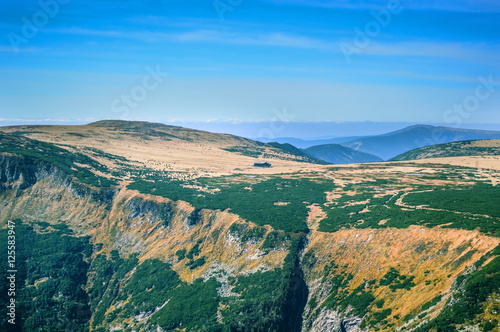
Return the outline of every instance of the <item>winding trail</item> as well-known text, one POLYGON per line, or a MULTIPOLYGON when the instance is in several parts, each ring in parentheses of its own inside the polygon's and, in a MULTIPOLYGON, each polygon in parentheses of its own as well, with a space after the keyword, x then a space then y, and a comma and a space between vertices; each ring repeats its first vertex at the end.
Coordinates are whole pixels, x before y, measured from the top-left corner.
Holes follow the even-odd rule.
POLYGON ((434 190, 424 190, 422 191, 413 191, 407 192, 402 195, 396 200, 395 205, 399 206, 400 207, 411 209, 423 210, 434 211, 438 211, 451 213, 470 216, 476 217, 480 217, 498 220, 500 219, 498 218, 487 215, 479 214, 468 212, 463 212, 443 209, 433 208, 423 205, 412 206, 405 203, 403 201, 406 196, 410 194, 419 193, 431 192, 434 190))

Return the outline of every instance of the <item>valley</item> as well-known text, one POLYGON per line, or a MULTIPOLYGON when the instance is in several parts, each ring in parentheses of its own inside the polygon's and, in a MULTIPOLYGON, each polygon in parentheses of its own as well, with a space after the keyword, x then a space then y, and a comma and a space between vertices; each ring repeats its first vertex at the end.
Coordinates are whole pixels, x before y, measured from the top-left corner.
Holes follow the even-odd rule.
MULTIPOLYGON (((26 331, 35 326, 56 331, 66 324, 76 331, 411 331, 498 330, 498 291, 500 287, 500 160, 496 151, 464 152, 448 156, 439 150, 424 156, 433 158, 332 166, 282 145, 260 143, 239 137, 142 122, 102 121, 84 126, 24 126, 0 128, 0 234, 4 245, 7 221, 16 221, 19 243, 32 251, 21 252, 19 300, 26 314, 20 318, 26 331), (252 165, 259 161, 271 162, 272 168, 257 168, 252 165), (43 318, 52 307, 58 314, 49 320, 43 318), (74 266, 64 259, 65 253, 70 252, 74 266)), ((462 149, 456 142, 454 150, 462 149)))

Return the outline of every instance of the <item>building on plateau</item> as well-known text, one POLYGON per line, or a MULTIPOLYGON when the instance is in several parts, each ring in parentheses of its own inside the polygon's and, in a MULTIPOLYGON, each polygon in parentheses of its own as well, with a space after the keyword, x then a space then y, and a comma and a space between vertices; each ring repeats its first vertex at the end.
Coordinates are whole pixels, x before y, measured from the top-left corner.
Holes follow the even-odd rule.
POLYGON ((255 162, 254 165, 254 167, 265 168, 269 168, 273 166, 270 163, 266 162, 255 162))

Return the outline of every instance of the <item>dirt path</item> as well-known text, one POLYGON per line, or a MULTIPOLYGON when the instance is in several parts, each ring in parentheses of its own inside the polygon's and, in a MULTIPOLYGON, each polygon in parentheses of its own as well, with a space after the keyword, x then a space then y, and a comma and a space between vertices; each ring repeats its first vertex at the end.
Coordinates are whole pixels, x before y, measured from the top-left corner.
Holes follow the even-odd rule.
POLYGON ((422 205, 415 206, 409 205, 403 202, 404 199, 408 194, 417 193, 431 192, 434 190, 426 190, 422 191, 414 191, 405 193, 399 197, 394 204, 400 207, 411 209, 425 210, 432 211, 438 211, 451 213, 470 216, 476 217, 480 217, 492 219, 498 219, 498 218, 487 215, 471 213, 472 212, 465 212, 455 211, 443 209, 432 208, 422 205))

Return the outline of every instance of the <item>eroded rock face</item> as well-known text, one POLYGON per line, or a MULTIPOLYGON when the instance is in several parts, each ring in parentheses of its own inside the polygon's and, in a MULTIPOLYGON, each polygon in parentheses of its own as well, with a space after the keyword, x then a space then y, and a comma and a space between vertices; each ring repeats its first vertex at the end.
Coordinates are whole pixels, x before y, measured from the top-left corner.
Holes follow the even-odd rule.
POLYGON ((436 305, 430 308, 431 312, 439 312, 450 296, 453 304, 454 281, 460 275, 467 275, 474 270, 474 263, 500 242, 496 239, 474 231, 435 228, 431 229, 419 226, 411 226, 406 229, 389 229, 341 230, 334 233, 312 232, 302 260, 302 264, 310 295, 309 300, 304 312, 303 331, 337 331, 356 332, 373 330, 369 324, 372 312, 391 309, 387 319, 397 327, 405 324, 402 318, 410 312, 420 310, 424 304, 441 295, 443 299, 436 305), (366 330, 361 329, 362 317, 355 317, 346 303, 326 309, 325 301, 335 292, 329 304, 341 302, 356 289, 360 289, 374 297, 366 309, 366 330), (401 280, 411 277, 415 285, 391 289, 380 282, 391 268, 401 274, 401 280), (377 308, 373 303, 383 300, 383 307, 377 308))
POLYGON ((0 154, 0 193, 8 189, 25 189, 35 184, 38 180, 43 178, 54 172, 58 173, 56 169, 52 166, 32 158, 27 158, 3 154, 0 154))
MULTIPOLYGON (((9 155, 0 155, 0 223, 17 217, 27 221, 43 221, 68 224, 78 235, 90 235, 95 243, 104 243, 103 251, 118 250, 123 256, 138 252, 140 259, 156 258, 170 263, 183 281, 190 282, 199 277, 207 278, 214 277, 220 282, 219 295, 223 297, 235 296, 228 284, 228 277, 270 270, 282 265, 287 252, 285 247, 261 250, 261 244, 272 229, 266 226, 258 239, 243 241, 241 236, 229 230, 232 225, 241 221, 239 217, 226 211, 196 210, 185 202, 174 202, 166 198, 141 194, 125 189, 105 189, 91 188, 73 180, 55 167, 39 161, 27 162, 25 158, 9 155), (199 255, 206 258, 206 263, 192 270, 175 253, 180 249, 190 250, 199 242, 199 255)), ((392 316, 404 317, 406 313, 423 305, 439 293, 447 294, 456 276, 467 271, 469 265, 498 244, 498 239, 489 238, 475 231, 455 230, 412 226, 408 229, 342 230, 335 233, 324 233, 313 230, 304 251, 309 257, 300 262, 301 269, 295 271, 291 281, 296 280, 295 295, 299 306, 310 298, 303 315, 302 331, 366 332, 360 328, 361 318, 351 315, 348 308, 343 312, 328 310, 321 306, 331 293, 330 277, 339 271, 354 275, 350 290, 370 280, 380 280, 390 267, 396 267, 404 276, 415 276, 416 286, 408 290, 397 289, 394 293, 380 287, 374 297, 387 300, 383 307, 393 309, 392 316), (336 262, 339 270, 325 276, 325 265, 336 262), (427 286, 425 280, 431 280, 434 284, 427 286), (407 307, 402 311, 403 303, 407 307)), ((468 331, 476 331, 478 327, 470 327, 468 331)))
POLYGON ((335 332, 340 331, 341 321, 340 315, 337 311, 333 311, 322 308, 319 313, 314 319, 310 319, 304 322, 303 330, 309 332, 335 332))
MULTIPOLYGON (((222 286, 218 290, 222 296, 233 296, 226 277, 251 274, 260 271, 273 270, 282 266, 287 252, 280 246, 262 255, 260 248, 268 233, 272 231, 271 227, 262 227, 246 222, 244 227, 261 228, 262 236, 258 240, 246 241, 238 237, 231 243, 227 243, 231 225, 242 220, 239 217, 226 211, 210 210, 196 210, 186 202, 170 200, 162 197, 139 194, 125 188, 108 189, 94 188, 79 183, 56 168, 39 162, 23 167, 24 159, 19 157, 2 155, 0 162, 0 185, 3 189, 0 193, 0 223, 4 223, 8 220, 21 219, 27 223, 43 221, 54 225, 63 223, 67 225, 79 236, 91 236, 91 243, 98 244, 100 253, 105 254, 115 250, 123 257, 136 254, 140 260, 157 259, 168 262, 184 282, 190 283, 203 276, 214 274, 213 267, 224 266, 228 274, 220 276, 222 286), (188 265, 188 258, 181 259, 175 254, 180 250, 190 253, 194 246, 199 246, 195 259, 203 256, 205 263, 193 269, 188 265)), ((116 326, 115 321, 109 326, 116 326)))
POLYGON ((173 216, 172 206, 170 202, 165 203, 161 203, 147 200, 143 198, 139 197, 132 197, 125 205, 130 211, 126 218, 130 220, 136 218, 146 219, 150 224, 154 224, 158 222, 158 221, 162 221, 163 226, 167 227, 173 216))
POLYGON ((367 331, 360 328, 359 326, 362 320, 361 318, 354 316, 344 317, 345 315, 337 311, 321 308, 318 314, 311 320, 306 321, 303 327, 303 331, 312 332, 360 332, 367 331))
POLYGON ((360 332, 364 331, 358 326, 361 324, 362 319, 358 317, 352 316, 347 318, 346 318, 341 321, 340 331, 343 332, 360 332))

